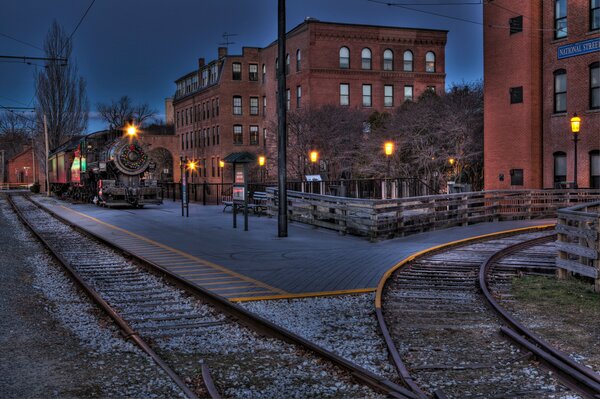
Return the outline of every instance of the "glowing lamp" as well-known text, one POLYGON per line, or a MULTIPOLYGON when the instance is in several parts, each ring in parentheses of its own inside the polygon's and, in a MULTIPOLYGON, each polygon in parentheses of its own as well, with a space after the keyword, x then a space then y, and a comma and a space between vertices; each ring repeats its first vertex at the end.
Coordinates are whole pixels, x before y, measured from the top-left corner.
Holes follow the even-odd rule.
POLYGON ((197 162, 190 160, 189 162, 188 160, 187 166, 189 170, 194 171, 197 169, 197 162))
POLYGON ((266 161, 266 157, 264 156, 259 156, 258 159, 259 166, 264 166, 266 161))
POLYGON ((225 164, 226 163, 222 160, 220 160, 219 163, 220 168, 224 168, 225 164))
POLYGON ((131 137, 136 136, 137 134, 137 128, 133 125, 129 125, 126 129, 126 133, 131 137))
POLYGON ((385 142, 384 145, 384 151, 386 156, 389 156, 393 154, 394 148, 394 143, 392 142, 385 142))
POLYGON ((312 163, 316 163, 318 160, 318 152, 316 151, 311 151, 309 155, 310 156, 310 160, 312 163))
POLYGON ((450 158, 449 161, 450 165, 455 165, 453 164, 457 161, 453 158, 450 158))
POLYGON ((580 130, 581 118, 575 113, 571 119, 570 118, 571 128, 572 133, 576 134, 579 133, 580 130))

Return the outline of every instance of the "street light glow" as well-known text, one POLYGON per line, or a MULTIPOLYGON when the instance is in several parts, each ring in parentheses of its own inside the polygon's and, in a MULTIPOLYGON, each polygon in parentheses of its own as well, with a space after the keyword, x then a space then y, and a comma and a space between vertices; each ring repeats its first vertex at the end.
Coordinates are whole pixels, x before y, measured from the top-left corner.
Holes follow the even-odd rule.
POLYGON ((258 159, 259 166, 261 166, 261 167, 265 165, 266 160, 265 156, 259 156, 258 159))
POLYGON ((226 163, 222 160, 220 160, 219 163, 220 168, 224 168, 225 164, 226 163))
POLYGON ((450 158, 449 161, 450 165, 455 165, 453 164, 457 161, 453 158, 450 158))
POLYGON ((394 150, 394 143, 392 142, 385 142, 384 145, 384 151, 386 156, 389 156, 393 154, 394 150))
POLYGON ((572 133, 576 134, 579 133, 580 129, 581 119, 576 112, 570 120, 572 133))
POLYGON ((310 160, 312 163, 316 163, 318 160, 318 155, 319 155, 317 151, 311 151, 309 155, 310 155, 310 160))
POLYGON ((192 171, 195 171, 197 168, 197 162, 192 160, 189 160, 187 164, 187 168, 192 171))

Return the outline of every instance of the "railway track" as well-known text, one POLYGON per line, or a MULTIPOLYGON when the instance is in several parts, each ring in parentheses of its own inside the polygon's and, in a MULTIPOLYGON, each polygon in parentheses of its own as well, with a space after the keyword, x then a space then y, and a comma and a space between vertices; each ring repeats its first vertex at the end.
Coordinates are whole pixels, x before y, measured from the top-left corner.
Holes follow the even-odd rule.
POLYGON ((501 313, 486 302, 494 300, 485 283, 489 278, 495 290, 506 289, 511 274, 526 271, 533 273, 547 273, 552 271, 552 263, 543 257, 539 266, 530 253, 519 263, 500 262, 507 254, 551 240, 546 232, 534 232, 488 239, 427 253, 410 260, 380 284, 378 291, 378 320, 395 364, 406 385, 421 397, 458 398, 570 398, 585 397, 596 398, 599 392, 593 376, 586 373, 573 364, 561 367, 549 348, 536 344, 525 338, 527 331, 511 325, 501 313), (542 360, 552 371, 539 367, 531 359, 542 360), (556 371, 566 379, 557 380, 556 371), (479 285, 483 283, 483 295, 479 285), (519 346, 513 345, 516 339, 519 346))
POLYGON ((117 323, 126 338, 131 339, 144 349, 172 378, 189 398, 202 397, 277 397, 387 397, 416 398, 415 394, 334 354, 295 334, 251 313, 221 297, 188 284, 140 258, 132 260, 132 255, 125 256, 119 248, 109 248, 106 243, 91 238, 89 234, 67 224, 23 196, 8 198, 17 214, 88 293, 117 323))

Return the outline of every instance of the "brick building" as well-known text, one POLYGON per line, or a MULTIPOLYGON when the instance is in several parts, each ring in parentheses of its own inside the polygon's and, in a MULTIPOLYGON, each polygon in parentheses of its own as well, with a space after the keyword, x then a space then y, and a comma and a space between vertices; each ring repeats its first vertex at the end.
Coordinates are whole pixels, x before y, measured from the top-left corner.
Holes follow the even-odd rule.
MULTIPOLYGON (((322 22, 309 18, 288 32, 286 41, 287 97, 287 109, 334 104, 377 111, 390 110, 407 100, 415 99, 427 89, 443 93, 445 86, 445 48, 447 31, 322 22)), ((201 179, 218 183, 222 177, 218 162, 231 153, 247 151, 257 154, 274 154, 276 146, 276 129, 277 43, 273 42, 265 48, 244 47, 239 55, 227 54, 227 48, 219 48, 217 59, 205 64, 204 58, 199 58, 198 69, 176 80, 177 89, 173 101, 176 131, 182 155, 200 159, 201 179)), ((268 164, 270 170, 275 170, 275 158, 269 155, 268 164)))
POLYGON ((8 160, 6 174, 7 172, 7 182, 11 184, 27 184, 29 185, 37 182, 41 184, 45 184, 45 177, 43 172, 39 166, 39 162, 34 163, 35 155, 32 146, 25 146, 23 150, 8 160))
POLYGON ((543 1, 496 0, 484 3, 484 177, 486 189, 532 188, 552 188, 574 183, 574 144, 569 121, 576 112, 582 121, 577 154, 577 183, 579 187, 600 187, 600 71, 599 63, 600 39, 600 0, 559 0, 543 1))

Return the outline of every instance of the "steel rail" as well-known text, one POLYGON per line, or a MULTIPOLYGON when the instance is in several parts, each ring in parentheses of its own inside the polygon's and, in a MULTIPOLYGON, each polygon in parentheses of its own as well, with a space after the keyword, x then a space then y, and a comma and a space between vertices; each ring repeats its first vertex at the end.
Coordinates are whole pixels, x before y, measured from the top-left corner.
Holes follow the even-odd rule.
MULTIPOLYGON (((376 315, 379 327, 395 367, 404 385, 410 388, 419 399, 425 399, 430 397, 416 383, 406 365, 402 360, 397 348, 392 339, 382 311, 383 293, 386 284, 393 273, 413 261, 432 254, 455 247, 467 245, 480 241, 493 238, 497 238, 530 232, 537 231, 546 230, 554 227, 554 224, 548 225, 535 226, 516 229, 467 238, 432 247, 411 255, 398 263, 387 271, 380 280, 376 291, 375 306, 376 315)), ((445 399, 446 396, 443 390, 437 390, 433 393, 433 397, 437 399, 445 399)))
POLYGON ((72 279, 113 321, 120 329, 124 337, 132 341, 153 359, 156 364, 164 370, 171 379, 184 393, 190 399, 199 399, 197 395, 190 389, 180 377, 131 327, 101 296, 101 295, 88 284, 85 281, 62 255, 36 230, 32 224, 23 214, 19 208, 14 202, 11 195, 8 195, 8 202, 19 219, 43 245, 68 273, 72 279))
POLYGON ((575 361, 571 357, 555 348, 517 320, 496 301, 489 289, 489 277, 495 263, 502 258, 520 250, 552 241, 557 234, 554 233, 534 239, 521 242, 498 251, 488 257, 482 264, 480 268, 478 283, 481 290, 488 303, 493 309, 511 328, 502 327, 501 332, 531 352, 563 376, 575 383, 575 387, 583 393, 595 397, 600 394, 600 375, 591 369, 575 361))
MULTIPOLYGON (((119 328, 125 338, 133 341, 136 345, 150 356, 159 367, 163 369, 171 379, 183 392, 190 399, 198 399, 198 397, 169 365, 141 338, 137 332, 132 329, 125 319, 103 299, 101 295, 88 284, 85 281, 76 270, 71 267, 70 262, 66 259, 34 228, 32 224, 23 214, 19 208, 14 202, 11 195, 8 195, 8 202, 19 219, 44 246, 68 273, 72 279, 113 321, 119 328)), ((27 196, 22 196, 28 199, 27 196)))
POLYGON ((206 289, 195 285, 152 261, 131 252, 117 243, 109 241, 100 235, 76 225, 57 213, 32 200, 26 195, 31 202, 65 224, 82 233, 118 251, 136 261, 147 270, 164 278, 202 301, 209 303, 244 325, 257 332, 270 337, 278 339, 297 346, 322 358, 348 372, 356 379, 362 383, 390 397, 404 399, 423 399, 412 391, 370 371, 304 338, 297 334, 239 306, 225 298, 206 289))

